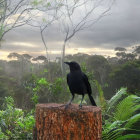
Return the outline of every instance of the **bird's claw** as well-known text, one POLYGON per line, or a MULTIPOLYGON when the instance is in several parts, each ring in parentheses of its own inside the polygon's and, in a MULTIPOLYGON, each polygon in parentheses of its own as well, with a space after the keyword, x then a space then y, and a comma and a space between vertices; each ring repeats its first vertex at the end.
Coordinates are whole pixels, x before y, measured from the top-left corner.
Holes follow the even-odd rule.
POLYGON ((79 107, 79 109, 82 109, 82 104, 80 104, 79 107))
POLYGON ((68 108, 70 104, 66 104, 65 107, 66 110, 68 108))

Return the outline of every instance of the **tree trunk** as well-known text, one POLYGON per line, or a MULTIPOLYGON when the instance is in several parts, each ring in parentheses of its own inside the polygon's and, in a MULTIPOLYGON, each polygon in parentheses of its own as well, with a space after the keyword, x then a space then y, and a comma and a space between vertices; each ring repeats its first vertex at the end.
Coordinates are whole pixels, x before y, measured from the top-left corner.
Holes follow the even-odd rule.
POLYGON ((34 140, 82 140, 99 140, 101 139, 102 121, 101 114, 101 110, 99 107, 91 106, 83 106, 82 109, 79 109, 79 106, 74 104, 70 105, 68 109, 65 109, 65 106, 61 104, 38 104, 36 107, 36 128, 34 134, 34 140))
POLYGON ((62 76, 64 76, 65 72, 64 60, 65 58, 65 52, 66 42, 65 40, 63 46, 62 50, 61 63, 61 68, 62 76))

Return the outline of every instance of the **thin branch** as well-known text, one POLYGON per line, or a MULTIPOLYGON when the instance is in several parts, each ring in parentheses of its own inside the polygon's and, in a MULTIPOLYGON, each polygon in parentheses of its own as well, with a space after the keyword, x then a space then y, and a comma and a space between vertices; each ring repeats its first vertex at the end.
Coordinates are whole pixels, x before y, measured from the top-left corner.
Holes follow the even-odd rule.
POLYGON ((67 41, 68 41, 78 32, 85 29, 86 28, 88 28, 97 22, 109 11, 110 11, 111 8, 115 0, 113 0, 112 4, 111 5, 108 9, 101 13, 99 17, 97 19, 93 20, 88 20, 91 15, 92 15, 96 8, 98 8, 102 2, 102 0, 98 1, 98 2, 96 1, 93 6, 93 8, 88 11, 87 12, 86 5, 83 4, 87 4, 87 1, 83 0, 85 1, 83 3, 78 5, 76 2, 75 5, 69 9, 68 1, 66 0, 66 6, 65 4, 66 9, 65 7, 66 13, 67 15, 63 17, 68 17, 69 21, 69 23, 67 23, 66 22, 66 26, 63 22, 63 24, 65 31, 66 35, 65 33, 65 39, 63 43, 62 54, 61 64, 62 72, 63 74, 64 66, 63 68, 63 63, 65 55, 65 49, 67 41), (74 13, 74 10, 79 7, 84 5, 85 7, 85 15, 74 27, 73 21, 71 17, 74 13), (72 30, 70 32, 70 29, 69 24, 72 26, 72 30), (70 9, 72 9, 73 10, 71 14, 70 12, 70 9), (90 23, 92 24, 89 24, 90 23))
POLYGON ((26 22, 21 24, 22 25, 17 25, 18 23, 18 21, 22 15, 23 15, 25 11, 34 9, 32 8, 27 8, 29 9, 24 9, 17 18, 11 27, 8 29, 1 35, 0 40, 2 39, 5 34, 14 28, 22 26, 26 24, 28 20, 24 21, 26 22))
POLYGON ((0 6, 3 2, 4 3, 5 0, 4 0, 0 2, 0 6))
POLYGON ((16 10, 17 9, 18 9, 22 6, 18 6, 25 0, 21 0, 11 12, 7 15, 5 16, 7 17, 13 14, 16 10))

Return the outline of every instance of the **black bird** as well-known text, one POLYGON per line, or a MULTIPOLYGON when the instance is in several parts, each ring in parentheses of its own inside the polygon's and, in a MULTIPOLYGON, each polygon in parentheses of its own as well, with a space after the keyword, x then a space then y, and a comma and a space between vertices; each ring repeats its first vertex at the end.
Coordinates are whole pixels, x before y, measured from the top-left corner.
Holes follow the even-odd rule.
POLYGON ((73 61, 71 62, 63 62, 68 65, 69 65, 70 71, 71 72, 67 74, 67 83, 69 87, 70 91, 72 95, 72 99, 66 104, 66 108, 70 105, 74 98, 74 95, 77 94, 82 95, 82 96, 81 102, 79 106, 81 109, 82 105, 82 102, 84 98, 84 95, 87 94, 88 94, 90 100, 93 106, 96 106, 96 104, 92 96, 91 97, 92 92, 90 84, 88 80, 88 77, 82 72, 79 64, 73 61))

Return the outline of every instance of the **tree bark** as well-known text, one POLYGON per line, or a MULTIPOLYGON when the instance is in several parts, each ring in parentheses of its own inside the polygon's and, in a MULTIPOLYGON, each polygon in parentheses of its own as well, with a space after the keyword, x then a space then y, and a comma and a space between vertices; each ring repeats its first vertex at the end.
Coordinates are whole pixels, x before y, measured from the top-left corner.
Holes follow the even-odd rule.
POLYGON ((101 110, 99 107, 91 106, 83 106, 82 109, 79 109, 79 106, 75 104, 70 105, 68 109, 65 109, 65 106, 61 104, 38 104, 36 107, 36 132, 34 132, 34 135, 36 135, 36 138, 34 136, 34 140, 36 139, 38 140, 101 140, 102 121, 101 114, 101 110))

